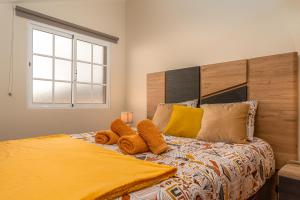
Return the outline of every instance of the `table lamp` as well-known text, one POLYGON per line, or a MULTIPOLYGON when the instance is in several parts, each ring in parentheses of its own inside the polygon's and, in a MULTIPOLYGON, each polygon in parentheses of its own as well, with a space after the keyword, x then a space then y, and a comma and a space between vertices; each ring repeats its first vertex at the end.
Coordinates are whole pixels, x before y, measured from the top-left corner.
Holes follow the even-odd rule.
POLYGON ((125 111, 127 112, 121 112, 121 120, 125 123, 130 126, 133 122, 133 112, 131 112, 125 111))

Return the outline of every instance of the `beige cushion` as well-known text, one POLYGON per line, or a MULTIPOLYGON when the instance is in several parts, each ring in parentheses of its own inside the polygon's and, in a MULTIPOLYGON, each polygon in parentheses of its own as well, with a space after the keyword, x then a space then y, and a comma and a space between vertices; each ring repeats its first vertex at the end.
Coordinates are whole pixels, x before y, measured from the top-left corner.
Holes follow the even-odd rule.
POLYGON ((152 122, 161 130, 159 131, 163 131, 164 129, 167 125, 171 116, 173 109, 173 105, 175 104, 166 104, 162 103, 158 105, 156 111, 152 120, 152 122))
POLYGON ((213 142, 240 143, 246 143, 247 137, 246 123, 247 121, 249 106, 249 104, 239 103, 233 104, 206 104, 201 106, 204 110, 201 128, 197 136, 197 139, 213 142))

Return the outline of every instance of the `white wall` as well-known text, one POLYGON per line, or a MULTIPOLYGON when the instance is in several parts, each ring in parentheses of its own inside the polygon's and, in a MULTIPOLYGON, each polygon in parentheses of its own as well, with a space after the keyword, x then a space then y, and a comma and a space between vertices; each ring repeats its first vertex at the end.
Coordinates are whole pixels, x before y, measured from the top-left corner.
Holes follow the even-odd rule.
POLYGON ((178 68, 221 62, 267 55, 297 51, 300 53, 300 2, 296 0, 233 0, 227 1, 211 0, 128 0, 126 6, 126 54, 127 92, 126 104, 128 109, 134 112, 136 121, 146 117, 146 73, 155 72, 178 68))
POLYGON ((58 1, 29 1, 18 5, 40 12, 93 29, 120 37, 119 44, 112 44, 111 77, 111 109, 71 109, 65 110, 59 109, 49 110, 36 110, 28 109, 27 104, 27 89, 26 85, 27 81, 27 20, 15 16, 14 69, 14 88, 12 97, 7 96, 9 66, 9 59, 11 31, 11 21, 12 9, 10 4, 0 4, 0 74, 0 139, 6 139, 17 138, 54 133, 74 133, 92 130, 97 130, 101 128, 108 128, 111 120, 119 115, 125 106, 125 79, 124 75, 125 71, 125 0, 80 0, 68 1, 64 0, 58 1))

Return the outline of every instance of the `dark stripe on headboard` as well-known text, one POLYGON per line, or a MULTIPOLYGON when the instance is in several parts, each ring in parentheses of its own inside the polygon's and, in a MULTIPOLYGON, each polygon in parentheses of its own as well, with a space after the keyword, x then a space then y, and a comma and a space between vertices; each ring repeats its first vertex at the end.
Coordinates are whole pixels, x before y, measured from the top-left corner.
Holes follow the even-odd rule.
POLYGON ((238 88, 237 88, 227 91, 201 99, 201 104, 206 104, 223 103, 229 103, 238 102, 247 101, 247 86, 243 86, 238 88))
POLYGON ((191 100, 195 99, 199 99, 200 95, 200 67, 190 67, 192 68, 187 68, 168 71, 165 74, 165 79, 166 83, 165 90, 165 102, 168 103, 174 103, 191 100))

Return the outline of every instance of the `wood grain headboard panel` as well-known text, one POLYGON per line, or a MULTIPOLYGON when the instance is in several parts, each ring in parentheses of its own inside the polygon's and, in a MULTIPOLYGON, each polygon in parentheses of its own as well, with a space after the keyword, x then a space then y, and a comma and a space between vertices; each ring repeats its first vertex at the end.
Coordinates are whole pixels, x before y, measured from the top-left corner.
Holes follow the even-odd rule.
POLYGON ((148 119, 152 119, 154 114, 156 110, 157 105, 160 103, 165 103, 165 72, 157 72, 159 73, 155 73, 149 74, 147 76, 147 117, 148 119))
POLYGON ((297 81, 298 73, 298 58, 297 53, 290 53, 251 59, 250 58, 248 65, 248 98, 258 100, 259 104, 256 117, 255 128, 255 136, 262 138, 270 144, 275 152, 276 162, 276 167, 279 168, 283 166, 288 160, 297 159, 298 157, 298 79, 297 81))
MULTIPOLYGON (((255 125, 255 136, 262 138, 270 144, 275 152, 276 164, 277 169, 281 168, 287 161, 298 158, 298 57, 297 53, 288 53, 284 54, 255 58, 242 60, 201 66, 199 68, 199 99, 201 103, 213 103, 232 102, 248 100, 258 100, 258 107, 255 125)), ((147 74, 147 115, 150 120, 153 117, 157 104, 166 102, 166 90, 166 76, 167 72, 147 74)), ((176 79, 171 81, 176 83, 176 79)))
POLYGON ((239 60, 241 61, 236 61, 214 64, 213 64, 201 66, 201 96, 203 97, 234 87, 239 85, 244 84, 247 82, 247 60, 239 60))

